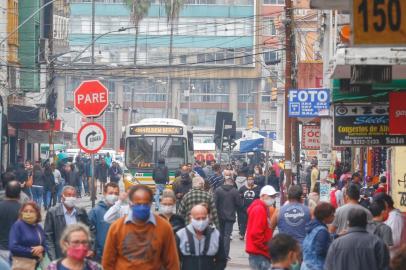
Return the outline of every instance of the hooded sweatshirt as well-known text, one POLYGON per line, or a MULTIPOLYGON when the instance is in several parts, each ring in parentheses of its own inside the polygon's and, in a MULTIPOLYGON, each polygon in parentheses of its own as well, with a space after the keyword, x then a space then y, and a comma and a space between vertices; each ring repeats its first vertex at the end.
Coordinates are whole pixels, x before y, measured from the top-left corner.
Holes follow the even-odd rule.
POLYGON ((260 255, 270 259, 268 243, 272 237, 273 232, 270 228, 268 221, 270 217, 268 208, 264 202, 260 199, 256 199, 250 206, 247 211, 248 215, 247 227, 246 236, 246 252, 250 254, 256 255, 260 255))
POLYGON ((236 188, 232 185, 223 185, 215 191, 215 202, 218 212, 219 219, 225 221, 235 222, 236 218, 236 210, 242 207, 242 201, 239 193, 236 188))
POLYGON ((303 262, 307 268, 304 269, 309 269, 322 270, 323 268, 328 249, 331 243, 331 239, 326 225, 318 220, 314 219, 306 225, 306 236, 303 242, 303 262))

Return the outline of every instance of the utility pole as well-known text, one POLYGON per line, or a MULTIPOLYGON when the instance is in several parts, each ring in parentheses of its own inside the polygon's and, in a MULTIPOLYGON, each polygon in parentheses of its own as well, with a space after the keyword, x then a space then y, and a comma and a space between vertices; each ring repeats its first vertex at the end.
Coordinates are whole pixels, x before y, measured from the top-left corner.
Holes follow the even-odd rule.
MULTIPOLYGON (((293 17, 292 0, 286 0, 285 5, 286 22, 285 23, 285 52, 286 56, 285 73, 285 114, 285 167, 284 172, 286 187, 287 191, 292 182, 292 132, 294 128, 292 128, 293 121, 288 115, 289 108, 288 107, 289 95, 289 91, 292 87, 292 76, 294 56, 294 51, 292 39, 293 35, 293 17)), ((284 202, 284 194, 282 194, 282 199, 284 202)), ((283 193, 283 188, 281 190, 283 193)))
POLYGON ((95 63, 94 55, 95 39, 95 0, 92 0, 92 21, 91 26, 92 38, 91 55, 91 64, 94 65, 95 63))

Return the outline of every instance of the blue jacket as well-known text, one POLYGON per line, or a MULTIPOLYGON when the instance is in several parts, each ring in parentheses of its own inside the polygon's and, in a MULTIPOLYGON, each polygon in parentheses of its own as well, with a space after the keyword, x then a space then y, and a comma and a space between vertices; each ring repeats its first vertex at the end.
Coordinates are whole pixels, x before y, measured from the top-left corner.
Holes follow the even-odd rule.
POLYGON ((31 225, 21 220, 17 220, 11 228, 9 236, 9 250, 13 256, 17 256, 29 258, 36 258, 32 253, 31 248, 35 246, 42 245, 46 251, 45 240, 45 235, 41 225, 31 225))
POLYGON ((109 228, 111 224, 104 221, 104 216, 108 209, 109 208, 104 201, 99 201, 95 207, 89 212, 89 219, 91 226, 95 229, 96 233, 95 242, 96 260, 100 261, 103 253, 106 238, 109 228))
POLYGON ((300 270, 323 270, 323 268, 328 249, 331 243, 331 238, 326 225, 318 220, 313 218, 306 226, 306 232, 307 234, 302 244, 303 254, 303 262, 300 270))

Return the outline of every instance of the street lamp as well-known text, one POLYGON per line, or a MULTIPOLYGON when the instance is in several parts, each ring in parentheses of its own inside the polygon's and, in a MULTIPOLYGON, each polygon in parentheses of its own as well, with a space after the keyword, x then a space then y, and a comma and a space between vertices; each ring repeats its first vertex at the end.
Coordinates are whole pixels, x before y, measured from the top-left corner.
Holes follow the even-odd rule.
POLYGON ((91 43, 80 52, 71 62, 72 63, 73 63, 78 60, 81 55, 87 50, 91 47, 95 45, 94 44, 98 39, 102 38, 102 37, 112 33, 123 32, 136 27, 122 27, 116 30, 109 31, 100 35, 93 39, 91 43))

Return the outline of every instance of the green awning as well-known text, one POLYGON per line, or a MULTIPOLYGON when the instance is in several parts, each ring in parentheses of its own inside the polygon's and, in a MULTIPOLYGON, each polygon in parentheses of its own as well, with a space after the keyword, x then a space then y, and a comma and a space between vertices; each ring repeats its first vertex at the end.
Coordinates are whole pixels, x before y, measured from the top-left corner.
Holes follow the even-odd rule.
POLYGON ((383 102, 388 101, 388 93, 396 91, 406 91, 406 80, 394 80, 390 83, 377 83, 372 85, 372 94, 368 95, 358 94, 360 93, 342 92, 340 90, 340 80, 333 80, 333 91, 332 97, 333 103, 342 102, 369 102, 378 101, 383 102))

